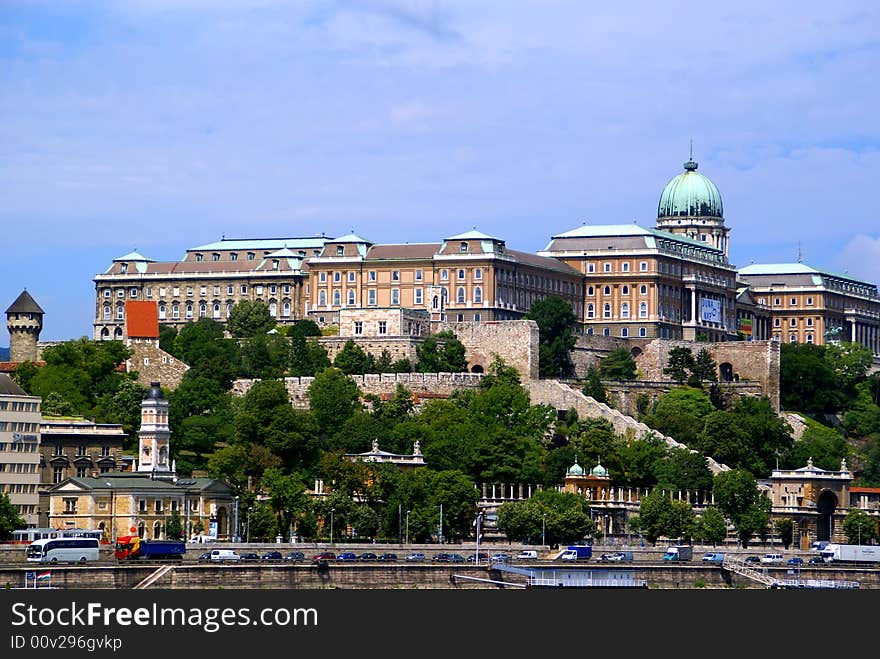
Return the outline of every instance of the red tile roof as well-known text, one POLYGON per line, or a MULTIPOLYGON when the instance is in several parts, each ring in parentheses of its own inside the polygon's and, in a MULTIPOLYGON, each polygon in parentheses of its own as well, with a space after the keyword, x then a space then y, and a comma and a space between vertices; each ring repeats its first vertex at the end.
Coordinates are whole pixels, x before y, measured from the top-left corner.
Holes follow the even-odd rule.
POLYGON ((868 487, 851 487, 850 490, 851 493, 863 493, 870 494, 868 493, 880 494, 880 488, 868 487))
POLYGON ((125 305, 126 327, 127 336, 130 338, 159 338, 158 315, 158 304, 154 301, 127 301, 125 305))
MULTIPOLYGON (((7 361, 5 362, 0 362, 0 373, 11 373, 15 371, 23 362, 17 362, 7 361)), ((33 362, 36 367, 41 367, 46 365, 46 361, 36 361, 38 362, 33 362)))

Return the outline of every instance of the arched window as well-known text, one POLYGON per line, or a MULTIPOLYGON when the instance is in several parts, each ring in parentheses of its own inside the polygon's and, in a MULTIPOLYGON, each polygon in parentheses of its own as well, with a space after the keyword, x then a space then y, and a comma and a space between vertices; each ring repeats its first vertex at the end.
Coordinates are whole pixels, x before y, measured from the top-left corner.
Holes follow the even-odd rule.
POLYGON ((144 522, 140 522, 138 525, 138 537, 144 540, 145 536, 145 526, 144 522))
POLYGON ((603 317, 606 318, 611 318, 611 307, 610 303, 605 303, 603 309, 603 317))
POLYGON ((275 317, 277 316, 277 303, 272 301, 269 305, 269 310, 270 316, 275 317))
POLYGON ((337 290, 333 290, 333 306, 341 306, 341 291, 337 290))
POLYGON ((325 289, 318 292, 318 306, 322 306, 320 307, 326 306, 327 302, 327 297, 325 289))
POLYGON ((166 318, 166 305, 164 304, 160 304, 158 308, 158 316, 159 320, 165 320, 166 318))
POLYGON ((605 286, 603 290, 603 294, 605 295, 609 295, 611 294, 611 290, 610 286, 605 286))
POLYGON ((117 306, 116 312, 116 316, 117 320, 121 320, 124 319, 124 306, 120 304, 121 305, 117 306))
POLYGON ((152 534, 153 539, 161 539, 161 534, 162 526, 160 521, 156 521, 153 525, 153 536, 152 534))
POLYGON ((625 318, 629 318, 629 304, 625 302, 621 304, 621 317, 627 319, 625 318))
POLYGON ((587 318, 594 318, 595 313, 594 309, 594 305, 590 302, 587 306, 587 318))
POLYGON ((622 288, 622 295, 629 295, 629 286, 627 285, 623 285, 622 288))
POLYGON ((226 317, 228 318, 231 314, 232 310, 234 306, 234 303, 230 301, 231 302, 227 302, 226 307, 226 317))
POLYGON ((180 315, 179 305, 177 304, 173 304, 172 307, 172 319, 179 319, 180 315))
POLYGON ((110 333, 108 329, 106 327, 101 330, 101 339, 104 340, 109 340, 110 333))
POLYGON ((110 320, 111 316, 111 308, 108 304, 103 307, 103 316, 104 320, 110 320))
POLYGON ((594 294, 594 287, 590 286, 589 286, 587 290, 587 295, 589 296, 593 296, 594 294))
POLYGON ((622 330, 621 331, 620 336, 625 338, 628 337, 628 328, 624 327, 620 329, 622 330))
POLYGON ((347 292, 347 303, 350 307, 355 305, 355 290, 350 288, 347 292))
POLYGON ((114 329, 114 338, 118 340, 122 340, 123 332, 122 328, 118 327, 114 329))
POLYGON ((456 300, 458 304, 464 304, 465 302, 465 291, 464 287, 458 287, 457 291, 456 300))
POLYGON ((185 313, 185 317, 189 319, 193 318, 193 308, 192 303, 187 303, 185 313))
POLYGON ((204 302, 199 304, 199 316, 204 318, 207 314, 207 306, 204 302))
POLYGON ((213 318, 218 320, 221 316, 221 305, 218 303, 214 303, 213 306, 213 318))
POLYGON ((482 302, 482 289, 480 286, 476 286, 474 290, 474 303, 477 304, 481 304, 482 302))
POLYGON ((647 286, 643 284, 643 285, 640 286, 640 294, 642 295, 646 295, 647 293, 647 286))
POLYGON ((285 317, 289 317, 291 308, 290 306, 290 302, 284 302, 282 308, 282 316, 285 317))
POLYGON ((646 302, 641 302, 639 305, 639 318, 646 318, 648 314, 648 307, 646 302))
POLYGON ((432 299, 432 308, 434 309, 438 309, 439 307, 439 297, 435 295, 432 299))

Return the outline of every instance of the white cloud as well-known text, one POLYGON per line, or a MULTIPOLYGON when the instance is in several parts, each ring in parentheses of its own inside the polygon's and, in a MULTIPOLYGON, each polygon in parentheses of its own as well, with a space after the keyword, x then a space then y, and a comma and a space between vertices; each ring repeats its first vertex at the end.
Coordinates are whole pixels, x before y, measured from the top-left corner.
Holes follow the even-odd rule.
POLYGON ((853 237, 833 259, 833 264, 837 271, 843 273, 845 272, 864 281, 880 284, 880 234, 876 238, 866 234, 860 234, 853 237))

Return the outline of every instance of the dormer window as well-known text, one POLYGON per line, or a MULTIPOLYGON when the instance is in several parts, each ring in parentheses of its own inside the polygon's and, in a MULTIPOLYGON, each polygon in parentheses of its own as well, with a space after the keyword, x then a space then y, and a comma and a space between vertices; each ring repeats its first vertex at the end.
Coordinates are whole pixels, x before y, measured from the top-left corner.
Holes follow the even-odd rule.
POLYGON ((238 257, 238 254, 233 252, 233 253, 230 254, 230 260, 233 261, 237 261, 238 257))
POLYGON ((468 243, 466 242, 461 242, 460 245, 460 252, 463 253, 467 253, 468 251, 468 243))
POLYGON ((247 255, 247 260, 251 261, 254 260, 255 260, 255 253, 253 252, 248 252, 247 255))
POLYGON ((336 247, 336 255, 339 256, 343 256, 344 254, 344 246, 340 245, 336 247))
POLYGON ((215 261, 219 261, 220 259, 220 254, 218 253, 213 253, 212 256, 212 260, 215 261))
POLYGON ((197 253, 196 256, 196 261, 199 262, 203 261, 204 255, 199 253, 197 253))
POLYGON ((128 264, 126 263, 122 263, 120 267, 121 273, 125 274, 126 273, 127 273, 128 268, 128 264))
POLYGON ((279 267, 280 263, 278 259, 273 259, 272 264, 272 268, 276 270, 280 268, 279 267))

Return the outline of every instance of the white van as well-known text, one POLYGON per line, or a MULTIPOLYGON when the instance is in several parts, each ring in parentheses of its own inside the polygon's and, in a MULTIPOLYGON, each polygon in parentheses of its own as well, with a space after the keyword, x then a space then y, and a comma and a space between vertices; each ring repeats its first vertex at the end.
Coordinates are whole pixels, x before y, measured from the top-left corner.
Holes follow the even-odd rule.
POLYGON ((240 556, 233 550, 215 549, 210 552, 210 560, 219 562, 228 561, 240 561, 240 556))
POLYGON ((760 562, 764 564, 782 564, 784 561, 782 553, 769 553, 760 558, 760 562))
POLYGON ((523 550, 515 557, 519 560, 536 560, 538 557, 538 552, 535 550, 523 550))

